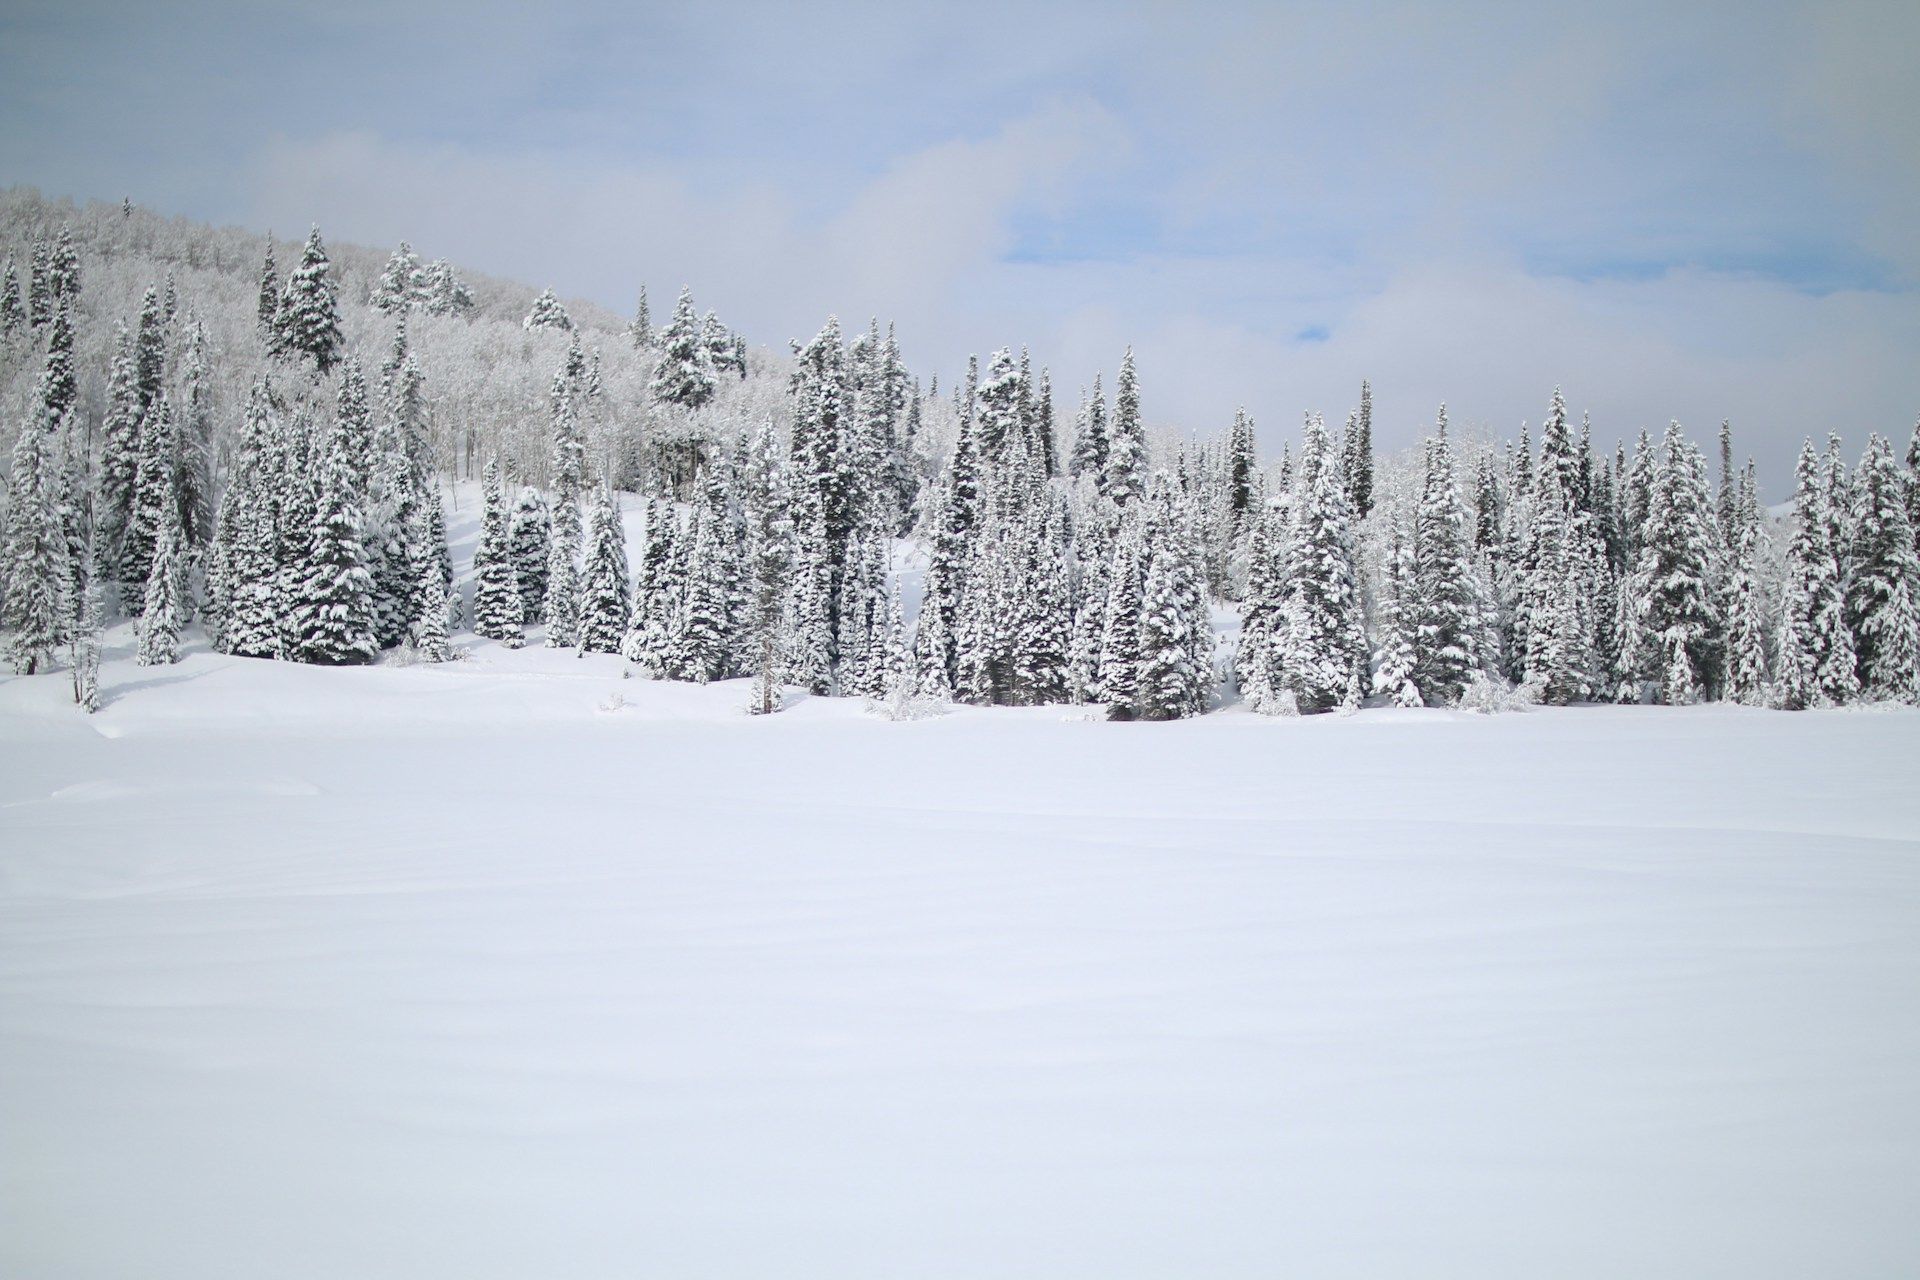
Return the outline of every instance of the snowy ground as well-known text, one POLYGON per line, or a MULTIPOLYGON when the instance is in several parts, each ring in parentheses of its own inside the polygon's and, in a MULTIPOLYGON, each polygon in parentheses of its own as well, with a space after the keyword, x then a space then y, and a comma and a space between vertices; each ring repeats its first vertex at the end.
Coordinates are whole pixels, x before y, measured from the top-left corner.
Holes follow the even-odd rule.
POLYGON ((973 712, 899 725, 820 699, 764 721, 737 714, 746 689, 621 682, 617 661, 483 647, 463 665, 336 672, 194 654, 174 669, 108 664, 109 706, 90 720, 65 703, 64 676, 0 683, 0 1277, 171 1280, 596 1280, 601 1277, 1912 1276, 1920 1272, 1920 715, 1585 708, 1482 719, 1434 711, 1276 722, 1231 712, 1175 725, 1105 725, 1064 710, 973 712))

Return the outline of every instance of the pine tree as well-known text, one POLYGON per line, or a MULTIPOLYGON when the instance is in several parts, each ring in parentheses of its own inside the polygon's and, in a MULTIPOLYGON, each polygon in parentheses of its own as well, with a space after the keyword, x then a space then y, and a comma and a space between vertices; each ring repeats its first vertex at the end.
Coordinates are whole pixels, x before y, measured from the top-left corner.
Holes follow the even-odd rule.
POLYGON ((570 316, 556 296, 551 287, 545 289, 534 299, 529 312, 523 321, 523 329, 530 331, 542 329, 554 329, 570 332, 576 327, 570 316))
POLYGON ((47 385, 45 391, 50 407, 57 419, 63 417, 78 401, 78 386, 73 366, 74 332, 70 299, 62 298, 56 308, 48 326, 45 371, 47 385))
POLYGON ((179 525, 180 497, 178 489, 179 468, 176 424, 170 400, 162 396, 142 425, 133 497, 118 559, 120 578, 130 593, 129 600, 139 599, 140 586, 150 577, 150 564, 163 528, 179 525))
POLYGON ((1920 701, 1920 555, 1916 554, 1914 533, 1906 508, 1906 483, 1887 441, 1872 434, 1857 474, 1858 512, 1853 531, 1852 571, 1848 584, 1848 618, 1857 641, 1857 656, 1862 694, 1867 698, 1908 702, 1920 701))
POLYGON ((296 363, 312 362, 316 379, 328 375, 340 359, 343 345, 335 287, 331 277, 331 264, 326 255, 316 226, 310 231, 300 263, 289 278, 279 300, 270 350, 272 355, 296 363))
POLYGON ((547 507, 540 494, 531 486, 522 486, 512 512, 509 527, 509 552, 522 605, 522 619, 540 619, 543 615, 547 584, 547 562, 551 552, 550 522, 547 507))
POLYGON ((1768 617, 1764 596, 1761 559, 1764 548, 1752 467, 1750 463, 1727 510, 1732 548, 1727 602, 1728 606, 1726 671, 1723 689, 1725 697, 1751 706, 1766 705, 1770 691, 1767 633, 1768 617))
POLYGON ((570 647, 578 644, 581 611, 580 576, 579 563, 582 538, 577 503, 564 499, 556 504, 551 527, 546 574, 546 595, 540 612, 547 624, 546 647, 570 647))
POLYGON ((49 322, 52 316, 55 301, 50 287, 50 253, 44 240, 35 239, 32 245, 27 299, 29 322, 32 328, 39 329, 49 322))
POLYGON ((420 303, 428 314, 438 316, 458 316, 473 310, 475 302, 469 286, 457 277, 446 258, 435 259, 426 269, 420 289, 420 303))
POLYGON ((697 409, 710 401, 717 390, 710 352, 703 338, 702 326, 696 316, 690 288, 683 288, 671 320, 660 338, 660 354, 649 384, 649 391, 656 402, 675 405, 685 409, 697 409))
POLYGON ((279 299, 281 287, 275 262, 271 233, 266 244, 257 297, 256 315, 258 324, 263 334, 270 339, 278 330, 279 299))
POLYGON ((726 676, 730 644, 726 574, 715 519, 709 510, 702 508, 695 511, 687 551, 687 568, 678 624, 674 629, 672 668, 676 678, 703 683, 726 676))
POLYGON ((1285 686, 1294 692, 1301 711, 1329 711, 1345 700, 1355 672, 1365 668, 1367 655, 1358 584, 1353 565, 1349 531, 1350 517, 1344 483, 1335 468, 1323 421, 1316 415, 1309 418, 1302 467, 1301 500, 1295 503, 1293 551, 1297 561, 1285 607, 1287 640, 1278 655, 1285 686))
POLYGON ((1426 705, 1415 678, 1414 559, 1398 528, 1392 530, 1388 557, 1386 590, 1383 594, 1380 627, 1381 642, 1373 678, 1373 689, 1401 708, 1417 708, 1426 705))
POLYGON ((77 302, 81 287, 81 272, 79 256, 74 242, 72 227, 65 224, 50 251, 48 269, 48 287, 51 303, 49 320, 62 302, 70 304, 77 302))
POLYGON ((304 578, 298 593, 298 639, 292 650, 300 661, 324 665, 357 665, 372 662, 378 652, 374 583, 366 562, 355 455, 362 449, 362 428, 348 417, 338 418, 323 448, 316 518, 308 538, 304 578))
POLYGON ((1856 655, 1852 634, 1846 626, 1844 596, 1838 560, 1830 543, 1832 528, 1828 513, 1827 475, 1807 439, 1796 466, 1795 527, 1788 545, 1777 675, 1782 704, 1793 711, 1852 699, 1856 655))
POLYGON ((0 582, 4 623, 10 631, 8 654, 17 671, 29 675, 52 662, 71 609, 68 593, 73 574, 66 537, 60 520, 58 478, 53 457, 63 424, 50 413, 48 380, 43 372, 31 417, 21 428, 14 442, 6 522, 5 573, 0 582))
POLYGON ((204 325, 190 315, 181 363, 181 382, 176 446, 179 517, 187 545, 192 548, 204 547, 213 536, 214 504, 213 465, 213 413, 211 377, 206 351, 207 337, 204 325))
POLYGON ((389 259, 375 284, 369 299, 370 305, 381 312, 391 314, 406 311, 424 300, 425 272, 419 258, 409 243, 403 240, 389 259))
POLYGON ((1374 502, 1375 464, 1372 434, 1372 404, 1370 383, 1363 380, 1353 445, 1346 469, 1351 504, 1356 519, 1363 519, 1371 513, 1374 502))
POLYGON ((71 663, 75 701, 88 715, 97 712, 101 705, 99 676, 101 663, 102 635, 104 627, 104 599, 98 582, 89 575, 84 582, 76 618, 71 629, 71 663))
POLYGON ((1100 687, 1111 719, 1128 720, 1137 715, 1142 651, 1141 623, 1144 604, 1144 554, 1138 522, 1128 521, 1116 539, 1108 574, 1108 585, 1100 661, 1100 687))
POLYGON ((29 326, 29 316, 21 294, 17 266, 10 256, 0 272, 0 340, 9 337, 29 326))
POLYGON ((1104 397, 1100 383, 1100 375, 1096 373, 1092 392, 1084 400, 1076 422, 1075 438, 1069 464, 1069 472, 1074 476, 1089 475, 1104 491, 1106 466, 1109 448, 1104 397))
POLYGON ((1144 590, 1139 627, 1140 660, 1136 700, 1140 718, 1148 720, 1176 719, 1193 714, 1198 673, 1194 670, 1189 617, 1181 578, 1191 571, 1178 549, 1163 546, 1153 553, 1144 590))
POLYGON ((415 655, 419 661, 436 664, 450 661, 454 656, 449 634, 449 601, 448 586, 435 565, 429 565, 422 578, 423 609, 413 636, 415 655))
POLYGON ((501 641, 509 648, 518 648, 523 644, 521 604, 508 546, 507 519, 498 458, 492 458, 483 472, 483 511, 481 537, 475 554, 476 590, 474 609, 474 633, 482 637, 501 641))
POLYGON ((651 349, 655 344, 656 336, 652 327, 645 284, 639 287, 634 316, 627 327, 627 335, 636 351, 644 352, 651 349))
POLYGON ((1482 666, 1478 643, 1477 593, 1465 530, 1465 518, 1447 434, 1445 410, 1442 405, 1435 437, 1428 442, 1425 452, 1425 476, 1414 527, 1412 554, 1414 563, 1411 604, 1417 681, 1425 703, 1448 706, 1460 700, 1474 672, 1482 666))
POLYGON ((1124 505, 1144 494, 1148 462, 1146 440, 1141 415, 1137 376, 1132 351, 1129 346, 1122 360, 1117 386, 1111 436, 1108 443, 1105 492, 1116 504, 1124 505))
POLYGON ((586 562, 580 590, 579 647, 582 652, 618 653, 627 621, 629 584, 624 532, 619 512, 609 492, 603 489, 594 507, 588 527, 586 562))
POLYGON ((179 635, 184 622, 179 605, 184 590, 181 539, 173 507, 164 512, 145 585, 136 657, 137 665, 167 665, 179 661, 179 635))

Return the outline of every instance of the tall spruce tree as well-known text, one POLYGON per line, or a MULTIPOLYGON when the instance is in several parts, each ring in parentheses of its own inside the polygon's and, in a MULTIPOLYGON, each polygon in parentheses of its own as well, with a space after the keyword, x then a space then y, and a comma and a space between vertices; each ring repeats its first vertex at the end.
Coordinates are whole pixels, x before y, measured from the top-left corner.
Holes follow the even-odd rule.
POLYGON ((1444 406, 1441 407, 1435 436, 1426 443, 1423 485, 1414 525, 1412 555, 1414 566, 1411 598, 1401 604, 1403 609, 1411 605, 1415 658, 1415 678, 1424 701, 1435 706, 1455 704, 1482 663, 1478 642, 1481 626, 1477 608, 1478 598, 1465 528, 1465 515, 1453 463, 1444 406))
POLYGON ((293 651, 300 661, 323 665, 357 665, 371 662, 379 651, 373 578, 366 565, 361 512, 361 478, 356 473, 357 457, 364 446, 364 425, 340 415, 323 444, 316 516, 308 538, 304 579, 298 594, 298 639, 293 651))
POLYGON ((488 462, 483 473, 483 511, 480 541, 475 554, 476 590, 474 610, 474 632, 481 637, 500 641, 509 648, 519 648, 523 643, 521 603, 510 554, 506 508, 497 456, 488 462))
POLYGON ((341 358, 343 344, 335 286, 331 274, 331 266, 316 226, 310 230, 299 265, 294 269, 279 299, 270 348, 272 354, 295 364, 311 364, 316 380, 329 374, 341 358))
POLYGON ((43 372, 28 420, 21 426, 13 445, 9 500, 6 511, 5 572, 0 584, 10 659, 18 672, 30 675, 52 663, 72 607, 68 594, 73 575, 59 504, 59 479, 55 459, 63 423, 51 412, 49 380, 43 372))
POLYGON ((1141 412, 1138 382, 1133 353, 1130 346, 1122 359, 1117 384, 1113 419, 1105 468, 1105 492, 1116 504, 1124 505, 1144 495, 1148 464, 1148 452, 1141 412))
POLYGON ((649 383, 649 391, 656 402, 691 410, 703 406, 713 398, 717 385, 710 352, 705 342, 701 323, 695 312, 691 288, 683 288, 669 323, 660 335, 659 356, 649 383))
POLYGON ((594 506, 588 525, 586 560, 580 589, 579 647, 582 652, 618 653, 627 622, 629 583, 624 531, 620 515, 609 491, 603 488, 594 506))
POLYGON ((137 665, 166 665, 178 662, 180 633, 185 621, 179 604, 184 593, 181 537, 175 511, 170 508, 163 515, 144 587, 144 601, 138 630, 137 665))
POLYGON ((1907 485, 1886 439, 1872 434, 1857 473, 1858 507, 1854 526, 1847 610, 1856 645, 1862 695, 1868 698, 1912 703, 1920 700, 1920 555, 1916 555, 1914 532, 1906 509, 1907 485))

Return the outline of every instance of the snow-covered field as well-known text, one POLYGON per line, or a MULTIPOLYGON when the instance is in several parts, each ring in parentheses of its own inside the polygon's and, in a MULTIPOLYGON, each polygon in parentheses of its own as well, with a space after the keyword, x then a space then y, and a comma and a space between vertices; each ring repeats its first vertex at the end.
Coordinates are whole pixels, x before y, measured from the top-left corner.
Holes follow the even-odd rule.
POLYGON ((1232 712, 1167 725, 1091 723, 1076 711, 973 711, 897 725, 827 699, 750 720, 740 682, 702 689, 619 679, 617 661, 482 646, 467 664, 339 672, 194 654, 172 669, 108 663, 106 710, 80 716, 60 675, 0 683, 0 1276, 37 1280, 395 1280, 641 1277, 1902 1276, 1920 1273, 1920 715, 1587 708, 1480 718, 1436 711, 1274 722, 1232 712))

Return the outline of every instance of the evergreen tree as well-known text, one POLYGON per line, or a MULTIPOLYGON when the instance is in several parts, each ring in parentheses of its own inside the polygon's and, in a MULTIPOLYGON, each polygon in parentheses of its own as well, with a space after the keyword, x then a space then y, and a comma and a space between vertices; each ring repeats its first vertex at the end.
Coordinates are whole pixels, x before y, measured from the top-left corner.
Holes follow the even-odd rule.
POLYGON ((212 538, 214 517, 212 376, 206 353, 207 337, 204 325, 190 315, 181 363, 181 381, 176 449, 177 463, 176 489, 179 501, 179 517, 186 543, 191 549, 205 546, 212 538))
POLYGON ((457 277, 448 261, 443 258, 433 261, 426 269, 421 287, 421 304, 428 314, 438 316, 458 316, 473 310, 475 302, 469 286, 457 277))
POLYGON ((1323 421, 1316 414, 1308 419, 1301 480, 1301 499, 1294 504, 1293 553, 1297 560, 1285 606, 1287 638, 1278 655, 1284 686, 1293 692, 1302 711, 1328 711, 1344 701, 1356 672, 1365 669, 1367 654, 1358 584, 1353 565, 1349 531, 1350 516, 1344 484, 1335 467, 1323 421))
POLYGON ((1876 434, 1871 437, 1857 474, 1859 505, 1853 530, 1852 571, 1848 584, 1848 617, 1856 642, 1862 695, 1875 699, 1909 702, 1920 701, 1920 555, 1916 555, 1914 533, 1906 508, 1906 483, 1887 441, 1876 434))
POLYGON ((726 676, 729 646, 728 590, 715 516, 704 507, 695 511, 688 548, 684 595, 673 637, 673 670, 677 678, 703 683, 726 676))
POLYGON ((279 301, 281 287, 275 262, 271 233, 266 245, 258 290, 256 312, 257 322, 263 334, 271 339, 278 329, 279 301))
POLYGON ((1856 691, 1856 654, 1852 635, 1846 624, 1843 588, 1838 559, 1831 544, 1832 527, 1828 513, 1827 475, 1808 440, 1803 445, 1796 469, 1795 526, 1787 551, 1777 676, 1782 705, 1795 710, 1849 701, 1856 691))
POLYGON ((99 583, 89 575, 84 582, 79 608, 71 633, 71 663, 75 701, 88 715, 97 712, 101 705, 99 676, 101 663, 102 635, 104 624, 104 602, 99 583))
POLYGON ((29 325, 29 316, 21 294, 17 266, 10 256, 0 272, 0 338, 10 337, 29 325))
POLYGON ((55 302, 50 285, 50 253, 44 240, 36 239, 32 243, 27 303, 31 328, 39 329, 51 320, 55 302))
POLYGON ((1108 443, 1105 493, 1117 504, 1124 505, 1144 494, 1147 469, 1147 446, 1141 414, 1137 378, 1132 351, 1130 346, 1123 357, 1118 380, 1111 436, 1108 443))
POLYGON ((1084 399, 1076 424, 1076 432, 1068 469, 1073 476, 1090 475, 1103 490, 1109 446, 1104 398, 1100 382, 1100 375, 1096 372, 1092 393, 1084 399))
POLYGON ((1424 701, 1434 706, 1458 702, 1474 672, 1480 669, 1478 599, 1465 530, 1465 514, 1454 469, 1443 405, 1436 434, 1426 445, 1424 481, 1415 522, 1412 548, 1414 568, 1411 602, 1417 682, 1424 701))
POLYGON ((656 338, 652 327, 645 285, 639 287, 634 316, 627 327, 627 335, 636 351, 644 352, 653 348, 656 338))
POLYGON ((418 256, 407 241, 402 241, 385 266, 372 291, 369 302, 375 309, 388 314, 403 312, 423 302, 425 296, 426 274, 418 256))
POLYGON ((569 500, 561 500, 556 506, 551 528, 546 575, 547 590, 541 613, 547 624, 546 647, 570 647, 578 644, 581 613, 581 581, 579 564, 582 533, 576 504, 569 500))
POLYGON ((575 326, 569 315, 550 287, 545 289, 535 298, 528 314, 523 321, 523 329, 531 331, 542 329, 554 329, 571 332, 575 326))
POLYGON ((1425 705, 1415 677, 1414 560, 1399 530, 1396 526, 1392 532, 1388 557, 1386 590, 1383 595, 1380 627, 1381 645, 1376 657, 1372 688, 1400 708, 1417 708, 1425 705))
POLYGON ((118 560, 121 582, 128 588, 130 601, 140 599, 140 589, 150 576, 150 565, 163 528, 179 526, 180 497, 178 487, 179 468, 176 425, 170 401, 162 396, 142 426, 133 498, 118 560))
POLYGON ((1372 407, 1370 383, 1363 380, 1353 449, 1346 470, 1351 502, 1356 519, 1363 519, 1371 513, 1374 503, 1375 466, 1372 432, 1372 407))
POLYGON ((10 631, 8 654, 17 671, 30 675, 52 662, 71 609, 67 591, 73 576, 66 536, 61 524, 55 450, 63 424, 52 415, 48 399, 52 388, 43 372, 31 417, 20 429, 13 445, 9 501, 6 514, 5 573, 0 583, 5 625, 10 631))
POLYGON ((711 401, 717 386, 710 352, 705 342, 701 324, 696 316, 690 288, 683 288, 671 320, 660 336, 660 354, 649 384, 649 391, 656 402, 675 405, 691 411, 711 401))
POLYGON ((74 334, 70 299, 62 298, 49 322, 44 372, 48 383, 45 390, 50 408, 57 418, 63 418, 78 401, 78 386, 73 366, 74 334))
POLYGON ((1108 593, 1103 611, 1105 616, 1100 659, 1100 691, 1108 705, 1109 719, 1132 720, 1138 713, 1141 661, 1143 654, 1142 630, 1145 584, 1141 534, 1137 521, 1127 521, 1115 541, 1108 574, 1108 593))
POLYGON ((331 264, 326 255, 316 226, 310 231, 300 263, 289 278, 279 300, 270 352, 275 356, 297 363, 312 362, 316 379, 329 374, 340 359, 343 345, 335 287, 331 277, 331 264))
POLYGON ((608 490, 603 489, 594 507, 587 532, 587 554, 580 592, 579 647, 582 652, 618 653, 627 621, 629 582, 624 530, 619 512, 608 490))
POLYGON ((77 302, 81 286, 81 273, 79 257, 73 238, 72 226, 65 224, 50 251, 48 267, 49 321, 62 302, 70 304, 77 302))
POLYGON ((144 590, 144 600, 138 631, 136 662, 140 665, 167 665, 179 661, 179 635, 185 620, 181 615, 180 602, 184 592, 181 540, 174 508, 169 507, 163 514, 144 590))
POLYGON ((1732 700, 1754 706, 1766 705, 1770 692, 1768 649, 1768 614, 1764 597, 1761 559, 1764 548, 1752 468, 1750 463, 1727 510, 1731 542, 1727 627, 1728 639, 1723 695, 1732 700))
POLYGON ((356 455, 364 448, 364 427, 347 414, 337 419, 323 449, 316 519, 308 538, 304 580, 298 594, 298 639, 292 651, 300 661, 324 665, 357 665, 372 662, 378 651, 374 581, 366 566, 356 455))
POLYGON ((522 486, 512 512, 509 527, 509 552, 522 605, 522 619, 542 618, 547 587, 547 562, 551 553, 550 524, 547 506, 537 490, 530 486, 522 486))
POLYGON ((1151 720, 1175 719, 1196 713, 1195 691, 1202 681, 1194 667, 1190 625, 1183 576, 1190 577, 1191 568, 1177 548, 1162 546, 1153 553, 1143 593, 1139 627, 1140 660, 1136 698, 1140 718, 1151 720))
POLYGON ((518 648, 523 644, 521 604, 508 545, 507 516, 498 459, 490 459, 483 473, 483 515, 480 541, 474 557, 477 584, 474 608, 474 633, 484 638, 499 640, 509 648, 518 648))
POLYGON ((436 664, 450 661, 454 656, 449 634, 449 600, 448 585, 435 566, 430 564, 423 575, 421 586, 423 609, 413 637, 416 657, 419 661, 436 664))

